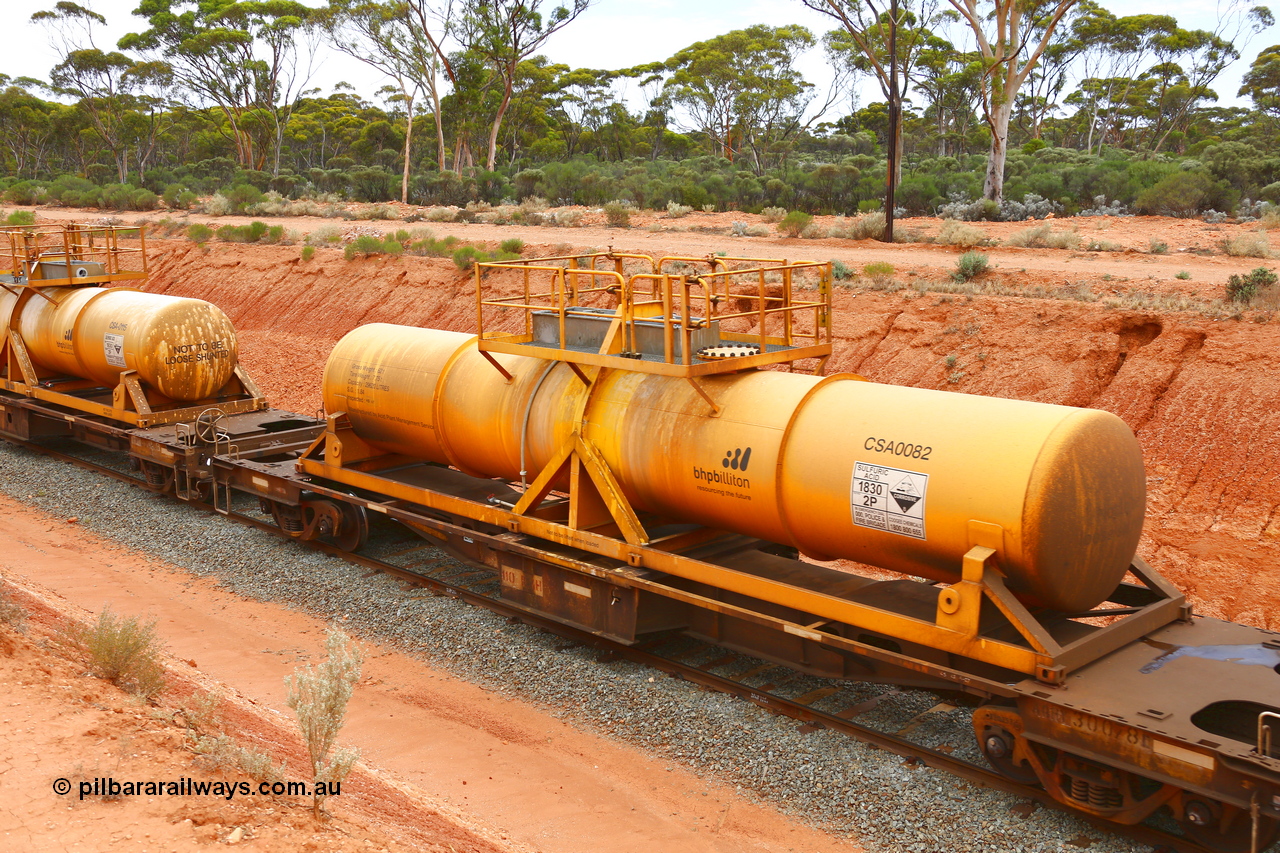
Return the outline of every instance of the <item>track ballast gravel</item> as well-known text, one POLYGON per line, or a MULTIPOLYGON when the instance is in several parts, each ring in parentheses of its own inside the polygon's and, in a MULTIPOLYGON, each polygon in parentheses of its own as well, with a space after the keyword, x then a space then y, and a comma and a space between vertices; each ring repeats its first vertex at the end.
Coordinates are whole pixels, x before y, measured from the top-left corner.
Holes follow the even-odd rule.
MULTIPOLYGON (((686 766, 702 776, 735 785, 743 796, 762 800, 833 835, 852 838, 871 851, 986 853, 993 850, 1118 852, 1144 849, 1055 810, 1037 809, 1026 819, 1010 811, 1022 801, 928 768, 828 730, 802 734, 797 723, 736 698, 713 693, 626 661, 598 662, 595 649, 565 645, 563 639, 454 600, 411 591, 385 575, 362 576, 365 569, 102 476, 0 441, 0 491, 56 517, 76 516, 87 529, 200 576, 215 578, 234 592, 258 600, 278 602, 335 622, 366 641, 392 646, 492 690, 533 703, 584 728, 609 735, 686 766)), ((956 756, 971 757, 974 745, 967 710, 927 716, 916 739, 954 747, 956 756)), ((876 727, 876 717, 906 721, 940 701, 923 690, 892 694, 861 721, 876 727)), ((867 696, 890 691, 867 684, 867 696)), ((802 679, 796 695, 812 686, 802 679)))

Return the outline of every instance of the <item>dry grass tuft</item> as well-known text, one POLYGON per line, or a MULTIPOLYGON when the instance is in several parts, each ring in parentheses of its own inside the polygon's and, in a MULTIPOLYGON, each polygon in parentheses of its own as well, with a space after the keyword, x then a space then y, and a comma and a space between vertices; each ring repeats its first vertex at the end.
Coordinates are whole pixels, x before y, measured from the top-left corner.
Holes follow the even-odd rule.
POLYGON ((141 623, 136 617, 122 618, 106 607, 94 623, 86 626, 74 626, 64 630, 59 640, 66 650, 87 663, 90 674, 108 681, 126 691, 145 698, 155 696, 165 688, 165 672, 162 660, 163 648, 156 631, 156 622, 141 623))

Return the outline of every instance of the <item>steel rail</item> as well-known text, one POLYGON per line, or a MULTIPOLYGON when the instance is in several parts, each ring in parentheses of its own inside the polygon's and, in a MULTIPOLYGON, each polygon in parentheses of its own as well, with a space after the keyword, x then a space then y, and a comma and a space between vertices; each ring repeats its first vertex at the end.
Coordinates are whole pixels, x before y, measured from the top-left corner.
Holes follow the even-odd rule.
MULTIPOLYGON (((773 712, 814 726, 832 729, 860 741, 983 786, 1005 792, 1075 816, 1094 827, 1152 847, 1156 851, 1177 851, 1181 853, 1214 853, 1213 849, 1151 826, 1120 824, 1083 812, 1053 798, 1047 791, 1010 780, 994 771, 887 732, 883 732, 783 697, 633 646, 629 646, 565 624, 515 604, 383 560, 347 551, 322 541, 297 539, 275 525, 238 512, 223 512, 204 502, 182 501, 200 510, 225 517, 242 525, 288 539, 306 547, 391 576, 445 597, 453 598, 587 646, 599 648, 610 656, 625 659, 685 680, 711 690, 736 696, 773 712)), ((36 443, 5 436, 4 440, 32 451, 137 486, 156 494, 144 479, 36 443)), ((467 562, 449 554, 449 558, 461 564, 467 562)))

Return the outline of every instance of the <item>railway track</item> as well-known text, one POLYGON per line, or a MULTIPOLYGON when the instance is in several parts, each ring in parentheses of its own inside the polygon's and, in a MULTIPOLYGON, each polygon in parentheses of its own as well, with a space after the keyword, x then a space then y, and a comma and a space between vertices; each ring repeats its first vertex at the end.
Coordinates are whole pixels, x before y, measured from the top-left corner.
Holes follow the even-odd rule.
MULTIPOLYGON (((597 650, 599 661, 628 660, 710 690, 731 695, 801 723, 801 731, 832 730, 901 757, 905 763, 922 765, 1079 817, 1093 826, 1160 851, 1171 850, 1199 853, 1213 849, 1151 825, 1122 826, 1067 807, 1039 788, 1017 783, 985 767, 909 737, 929 727, 930 719, 957 709, 947 698, 927 691, 891 688, 868 698, 837 683, 814 687, 820 679, 686 637, 661 637, 632 647, 556 621, 497 597, 498 584, 491 570, 471 568, 417 536, 407 533, 401 541, 383 543, 383 557, 352 553, 320 541, 298 541, 303 546, 336 556, 374 572, 381 572, 436 595, 447 596, 562 637, 569 643, 564 649, 582 646, 597 650), (888 698, 903 692, 926 695, 935 700, 927 710, 909 715, 879 715, 879 725, 871 725, 863 718, 876 717, 888 698)), ((154 492, 143 477, 35 442, 7 439, 31 451, 154 492)), ((233 507, 216 508, 210 503, 186 501, 204 512, 221 514, 242 525, 292 539, 280 528, 233 507)), ((465 536, 469 531, 441 522, 441 529, 465 536)))

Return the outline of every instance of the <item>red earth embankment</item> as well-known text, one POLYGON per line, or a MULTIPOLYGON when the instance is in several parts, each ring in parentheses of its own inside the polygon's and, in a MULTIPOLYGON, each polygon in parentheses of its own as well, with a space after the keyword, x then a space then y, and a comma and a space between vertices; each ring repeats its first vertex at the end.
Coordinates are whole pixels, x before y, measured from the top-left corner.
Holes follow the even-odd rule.
MULTIPOLYGON (((836 291, 836 351, 828 371, 853 371, 874 381, 1106 409, 1125 419, 1142 441, 1148 472, 1147 526, 1139 553, 1192 597, 1200 613, 1272 628, 1280 628, 1280 406, 1280 327, 1261 314, 1256 322, 1212 318, 1212 312, 1132 310, 1067 299, 927 293, 836 291)), ((183 241, 156 241, 149 290, 205 298, 222 306, 239 330, 243 362, 277 406, 310 413, 319 407, 320 373, 333 342, 363 322, 389 322, 474 331, 474 291, 471 277, 446 260, 409 257, 345 261, 336 252, 321 250, 312 261, 301 262, 296 248, 219 245, 208 252, 183 241)), ((1112 276, 1091 276, 1085 284, 1105 294, 1112 276)), ((680 251, 681 235, 673 235, 665 250, 680 251)), ((1041 249, 1038 254, 1066 260, 1066 252, 1041 249)), ((814 248, 826 257, 839 251, 829 246, 814 248)), ((532 246, 525 255, 546 254, 532 246)))

